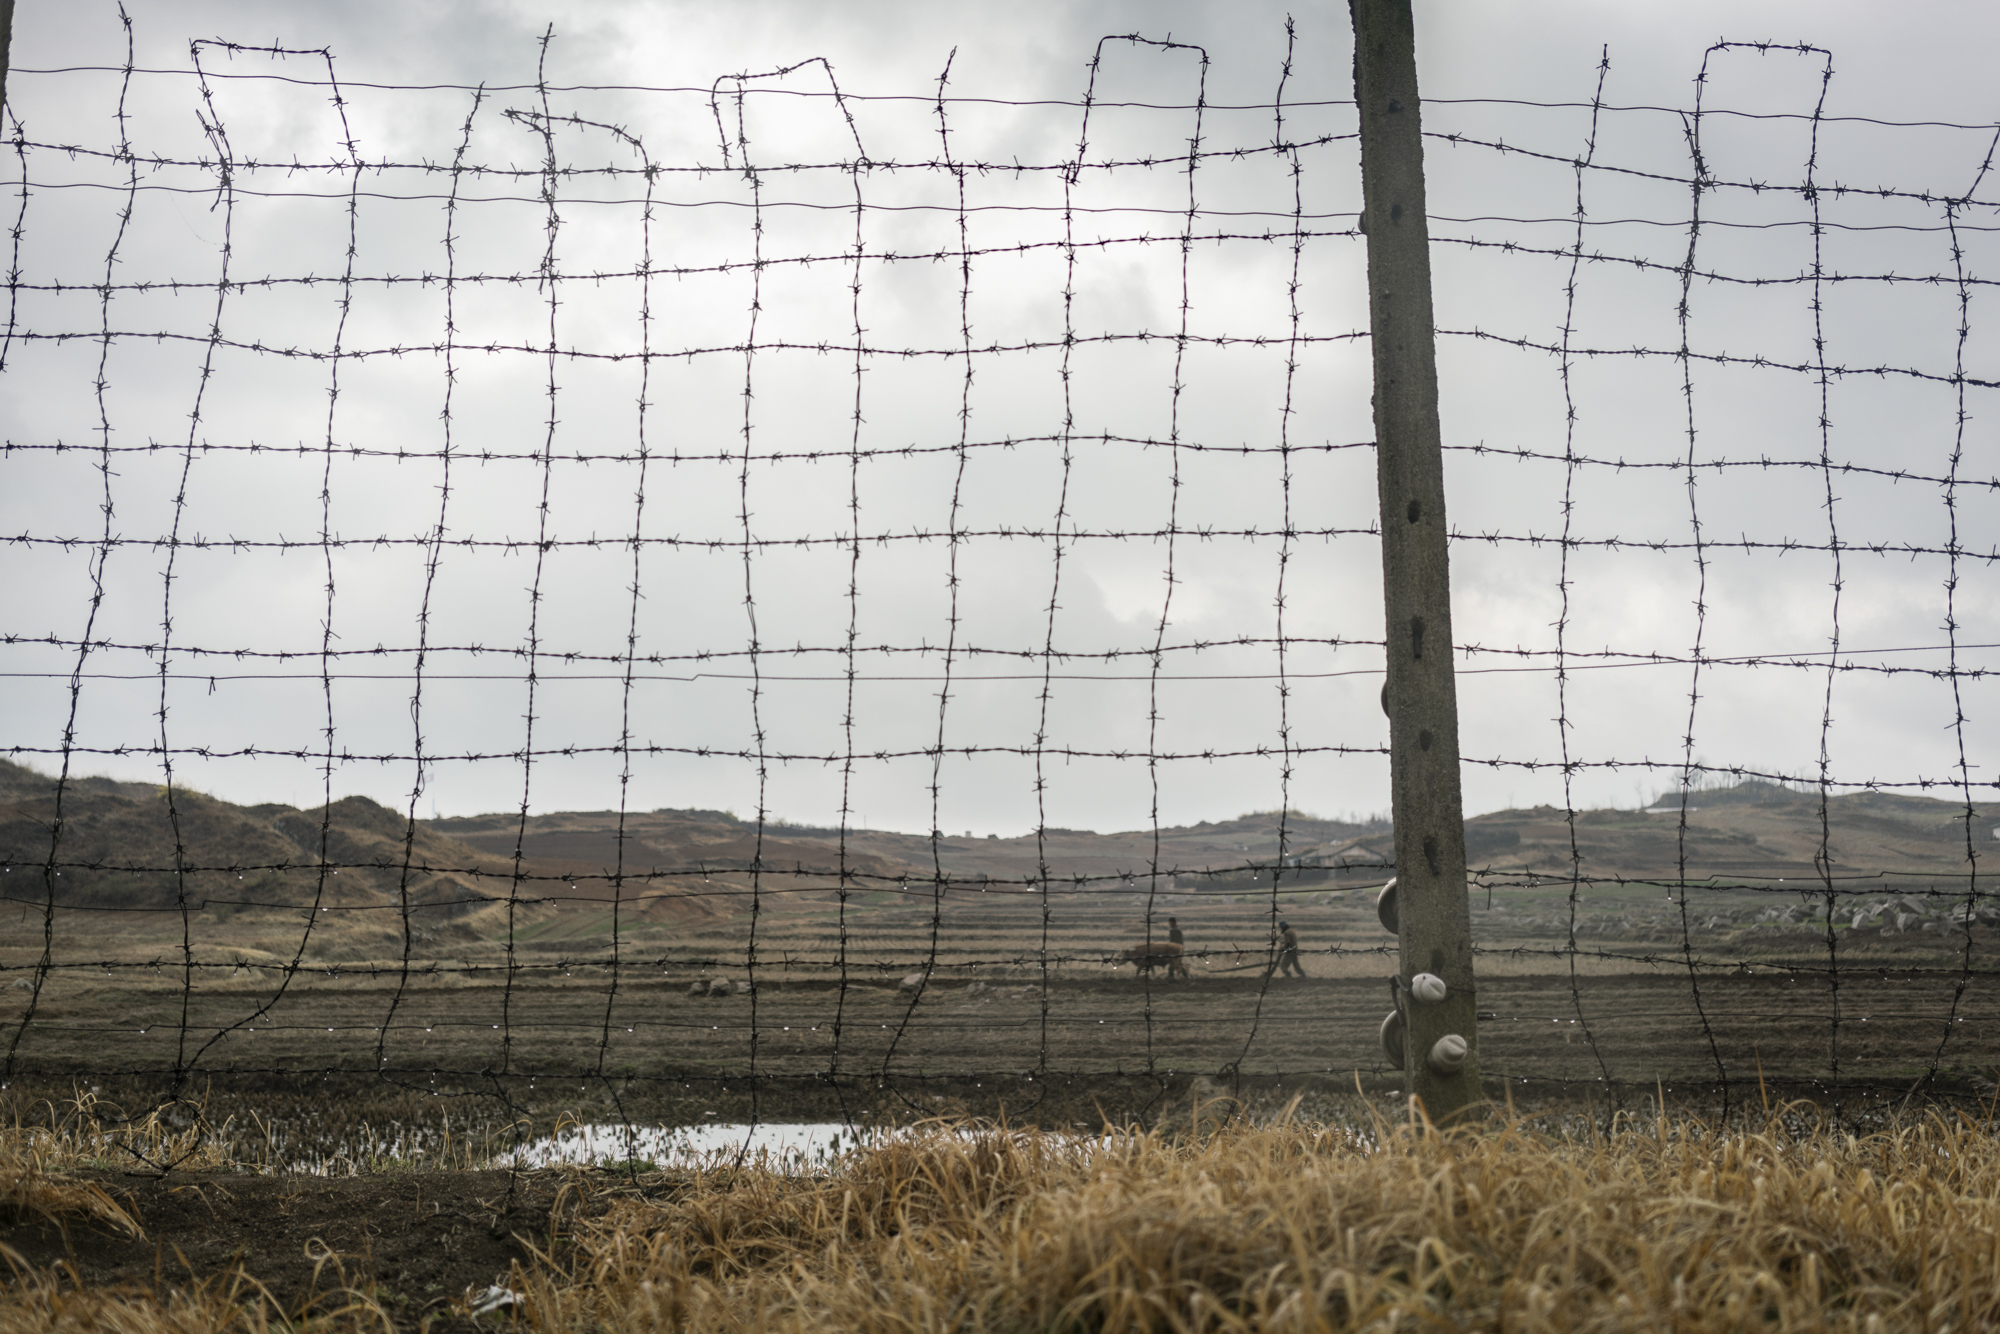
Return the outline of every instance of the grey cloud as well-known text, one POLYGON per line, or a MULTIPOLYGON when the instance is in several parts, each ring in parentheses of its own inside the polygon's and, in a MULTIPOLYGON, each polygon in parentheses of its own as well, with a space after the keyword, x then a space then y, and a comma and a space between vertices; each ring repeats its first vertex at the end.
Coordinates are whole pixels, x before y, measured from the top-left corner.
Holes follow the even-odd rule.
MULTIPOLYGON (((934 745, 1083 752, 947 756, 938 771, 944 828, 1131 827, 1290 803, 1372 811, 1385 804, 1371 457, 1364 451, 1227 454, 1370 438, 1358 242, 1315 237, 1297 289, 1307 334, 1288 377, 1291 180, 1265 157, 1213 162, 1196 173, 1202 208, 1232 215, 1201 224, 1274 239, 1197 245, 1188 254, 1190 328, 1264 339, 1177 354, 1181 259, 1174 213, 1077 213, 1085 243, 1152 232, 1156 244, 1085 246, 1073 269, 1054 176, 969 175, 973 342, 1045 345, 976 359, 967 385, 955 262, 869 263, 860 320, 871 346, 923 355, 870 356, 856 434, 853 177, 838 171, 765 175, 760 333, 798 346, 739 355, 750 321, 750 275, 656 278, 639 510, 640 291, 631 277, 563 283, 557 345, 621 359, 558 357, 555 464, 535 461, 547 433, 549 366, 529 351, 454 353, 452 469, 435 459, 444 439, 441 338, 448 179, 375 170, 358 214, 356 273, 432 281, 361 285, 342 328, 338 285, 231 288, 221 321, 230 338, 325 352, 340 329, 335 443, 412 457, 326 455, 327 361, 222 348, 195 444, 259 442, 273 452, 184 455, 216 293, 118 293, 114 327, 176 330, 182 341, 114 343, 104 408, 122 445, 97 637, 158 641, 169 534, 305 544, 177 555, 170 742, 225 752, 245 745, 302 751, 302 760, 182 756, 178 771, 238 799, 308 800, 319 790, 329 690, 320 679, 329 574, 335 789, 409 802, 413 646, 427 587, 432 654, 421 729, 427 753, 491 754, 427 777, 425 810, 504 808, 520 801, 531 617, 543 658, 536 691, 534 808, 605 807, 627 727, 640 806, 758 802, 757 766, 688 754, 766 748, 772 812, 918 829, 930 821, 934 745), (1083 344, 1072 353, 1065 409, 1062 292, 1084 337, 1146 331, 1146 344, 1083 344), (741 535, 760 547, 751 572, 762 691, 753 699, 741 535), (755 450, 819 455, 745 469, 745 369, 755 450), (854 623, 853 764, 840 649, 854 623), (396 538, 322 552, 320 489, 341 539, 396 538), (958 626, 950 623, 953 521, 983 535, 957 546, 958 626), (285 661, 190 655, 187 647, 285 652, 285 661), (940 729, 937 676, 953 645, 953 694, 940 729), (1067 476, 1049 438, 1075 414, 1067 476), (423 540, 446 505, 434 579, 423 540)), ((1664 656, 1668 665, 1582 665, 1572 674, 1571 798, 1626 802, 1682 758, 1698 597, 1703 653, 1813 655, 1832 631, 1832 561, 1822 552, 1707 552, 1707 586, 1690 538, 1687 395, 1672 350, 1688 191, 1673 181, 1593 173, 1585 248, 1655 267, 1586 262, 1579 272, 1568 396, 1557 358, 1467 335, 1559 345, 1567 261, 1466 243, 1567 244, 1590 109, 1457 105, 1450 98, 1588 101, 1609 43, 1606 101, 1684 107, 1703 48, 1743 34, 1820 40, 1838 55, 1828 110, 1841 115, 1986 120, 1977 58, 1997 21, 1954 5, 1891 24, 1871 7, 1425 7, 1421 36, 1429 128, 1535 148, 1545 159, 1435 142, 1429 152, 1460 640, 1547 652, 1563 613, 1557 538, 1664 548, 1572 551, 1566 645, 1664 656)), ((553 83, 707 87, 718 76, 823 56, 856 93, 932 94, 953 47, 951 94, 1076 99, 1107 32, 1201 42, 1208 147, 1268 145, 1285 44, 1282 6, 175 5, 137 11, 140 65, 185 70, 192 37, 331 47, 369 161, 451 160, 473 98, 463 90, 372 90, 366 84, 531 83, 544 27, 553 83)), ((1844 540, 1843 641, 1851 650, 1941 644, 1948 541, 1936 484, 1844 473, 1832 512, 1844 540)), ((643 232, 633 176, 566 178, 557 262, 567 273, 709 266, 750 255, 749 188, 739 174, 667 175, 643 232)), ((1895 376, 1828 386, 1833 455, 1874 468, 1987 479, 1997 469, 1990 427, 1959 435, 1950 386, 1895 376)), ((1695 752, 1711 762, 1803 772, 1818 763, 1824 674, 1806 667, 1706 667, 1695 752)), ((1949 777, 1957 763, 1949 690, 1934 678, 1841 676, 1830 761, 1848 781, 1949 777)), ((80 335, 65 344, 17 344, 0 385, 6 436, 86 447, 97 438, 94 295, 23 293, 21 323, 80 335)), ((1700 364, 1692 377, 1699 453, 1738 461, 1816 459, 1820 390, 1811 374, 1700 364)), ((235 280, 339 275, 346 260, 345 181, 258 172, 238 203, 229 272, 235 280)), ((1830 362, 1948 372, 1960 354, 1955 288, 1831 284, 1823 295, 1830 362)), ((213 175, 150 169, 116 268, 121 278, 213 283, 221 270, 213 175)), ((1560 759, 1556 689, 1543 661, 1483 652, 1466 657, 1464 751, 1475 761, 1560 759)), ((1969 132, 1820 127, 1821 179, 1947 191, 1970 186, 1987 141, 1969 132)), ((1825 478, 1797 468, 1698 474, 1707 542, 1828 542, 1825 478)), ((1799 286, 1696 282, 1691 346, 1801 364, 1813 358, 1810 302, 1799 286)), ((463 178, 453 231, 459 275, 534 275, 548 239, 535 176, 463 178)), ((319 89, 219 79, 213 93, 238 155, 329 162, 340 122, 319 89)), ((1796 196, 1712 196, 1697 267, 1794 280, 1812 262, 1796 196)), ((116 192, 37 187, 22 251, 30 280, 94 284, 116 231, 116 192)), ((88 451, 13 453, 0 529, 91 539, 103 482, 88 451)), ((552 95, 557 113, 620 125, 669 166, 721 165, 705 96, 612 91, 552 95)), ((1939 208, 1839 199, 1842 219, 1894 229, 1823 237, 1823 262, 1841 273, 1950 273, 1939 208)), ((864 172, 871 249, 935 253, 957 245, 951 176, 935 171, 864 172)), ((1082 132, 1076 107, 954 107, 954 158, 1046 164, 1065 160, 1082 132)), ((88 545, 12 556, 7 633, 75 637, 90 605, 88 545)), ((1346 15, 1337 6, 1300 15, 1288 131, 1347 134, 1346 15)), ((78 742, 153 744, 157 659, 105 648, 88 663, 78 742)), ((20 76, 9 96, 32 135, 108 148, 117 81, 102 75, 20 76)), ((852 150, 825 100, 747 101, 752 159, 761 166, 840 161, 852 150)), ((32 7, 18 19, 17 68, 118 63, 115 9, 32 7)), ((462 284, 453 296, 461 343, 530 347, 548 338, 549 306, 533 282, 462 284)), ((1718 174, 1802 180, 1810 126, 1711 118, 1703 141, 1718 174)), ((5 745, 58 745, 75 653, 8 645, 11 670, 56 673, 23 681, 3 714, 5 745)), ((1720 57, 1712 105, 1809 111, 1818 68, 1795 55, 1720 57)), ((1996 498, 1961 489, 1961 581, 1952 591, 1961 644, 1996 642, 1989 572, 1996 498)), ((131 135, 140 153, 209 153, 191 80, 136 81, 131 135)), ((1189 54, 1106 44, 1097 96, 1183 105, 1199 67, 1189 54)), ((1619 111, 1602 119, 1597 161, 1669 176, 1688 170, 1679 116, 1619 111)), ((533 172, 542 152, 531 90, 493 91, 472 123, 468 160, 533 172)), ((1194 130, 1188 111, 1093 108, 1091 143, 1101 153, 1170 158, 1194 130)), ((943 151, 926 101, 856 104, 871 158, 927 162, 943 151)), ((1084 207, 1182 207, 1188 178, 1172 166, 1083 175, 1084 207)), ((1307 150, 1303 207, 1352 211, 1359 188, 1346 141, 1307 150)), ((1470 766, 1472 809, 1564 796, 1559 773, 1470 766)), ((560 126, 558 153, 579 167, 637 161, 628 142, 589 126, 560 126)), ((39 153, 37 181, 117 180, 115 171, 39 153)), ((1964 683, 1973 762, 1988 749, 1985 682, 1964 683)), ((1965 346, 1991 380, 1992 338, 1978 296, 1965 346)), ((153 776, 146 756, 79 760, 124 776, 153 776)), ((268 73, 267 57, 205 56, 209 69, 268 73)), ((1990 273, 1984 231, 1963 237, 1968 264, 1990 273)))

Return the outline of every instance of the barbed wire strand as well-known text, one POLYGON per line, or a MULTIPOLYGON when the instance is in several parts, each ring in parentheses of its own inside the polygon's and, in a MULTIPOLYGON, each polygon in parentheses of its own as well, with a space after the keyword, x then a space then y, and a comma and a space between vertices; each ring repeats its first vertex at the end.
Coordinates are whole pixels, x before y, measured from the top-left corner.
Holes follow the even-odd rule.
MULTIPOLYGON (((1036 1115, 1047 1096, 1049 1067, 1048 1025, 1051 1005, 1050 940, 1053 924, 1053 900, 1047 842, 1048 828, 1046 755, 1053 690, 1056 622, 1062 588, 1064 550, 1062 530, 1068 514, 1076 421, 1073 377, 1077 259, 1075 240, 1075 194, 1079 172, 1074 167, 1061 173, 1064 272, 1061 306, 1063 335, 1059 374, 1061 421, 1056 441, 1059 463, 1059 479, 1050 546, 1050 583, 1041 654, 1041 678, 1033 743, 1033 793, 1035 802, 1036 878, 1040 909, 1038 1037, 1035 1071, 1031 1077, 1038 1087, 1027 1114, 1036 1115)), ((1080 163, 1086 157, 1090 112, 1107 37, 1097 41, 1090 62, 1075 162, 1080 163)))
MULTIPOLYGON (((1559 372, 1564 408, 1564 465, 1557 581, 1558 615, 1555 624, 1555 679, 1558 747, 1562 765, 1562 786, 1568 869, 1567 967, 1571 1006, 1604 1082, 1609 1086, 1610 1071, 1585 1008, 1577 968, 1576 924, 1579 911, 1583 856, 1578 831, 1574 771, 1570 766, 1572 721, 1569 715, 1568 635, 1571 616, 1571 542, 1575 508, 1577 411, 1574 382, 1575 362, 1570 348, 1576 322, 1576 300, 1582 256, 1586 171, 1596 154, 1604 87, 1610 66, 1608 44, 1601 49, 1584 151, 1574 165, 1576 232, 1574 249, 1564 285, 1562 348, 1559 372)), ((1604 1114, 1607 1128, 1616 1111, 1615 1105, 1604 1114)))
MULTIPOLYGON (((157 721, 162 779, 161 793, 172 838, 175 902, 180 921, 183 982, 174 1079, 161 1105, 178 1103, 187 1086, 193 972, 192 909, 188 895, 187 855, 174 774, 174 753, 168 734, 170 684, 167 678, 173 634, 173 587, 179 547, 170 541, 161 574, 161 624, 157 721)), ((227 131, 205 81, 198 82, 207 116, 203 129, 217 153, 217 198, 224 215, 218 280, 211 330, 212 338, 219 336, 228 294, 235 207, 230 159, 232 155, 227 131)), ((170 537, 177 537, 186 512, 196 444, 215 365, 216 343, 208 343, 195 391, 171 502, 170 537)), ((330 813, 324 811, 319 838, 320 871, 316 879, 315 907, 325 898, 330 813)), ((203 43, 190 42, 190 59, 199 70, 203 43)), ((330 786, 331 760, 322 770, 330 786)), ((332 740, 329 734, 326 754, 332 756, 332 740)))
POLYGON ((1943 491, 1948 534, 1944 624, 1950 649, 1950 685, 1953 709, 1953 734, 1966 833, 1966 877, 1961 974, 1926 1074, 1934 1080, 1972 977, 1975 948, 1973 925, 1982 895, 1978 881, 1980 856, 1973 829, 1979 813, 1972 799, 1971 765, 1967 752, 1965 707, 1957 671, 1959 547, 1957 480, 1964 458, 1966 426, 1969 419, 1965 395, 1965 350, 1970 337, 1971 286, 1965 280, 1964 244, 1956 230, 1959 213, 1992 169, 1996 149, 2000 149, 2000 127, 1995 133, 1963 199, 1943 201, 1943 214, 1950 233, 1952 261, 1960 280, 1956 285, 1958 319, 1954 343, 1954 416, 1952 444, 1943 491))
MULTIPOLYGON (((595 1071, 609 1096, 625 1139, 627 1172, 635 1187, 639 1184, 638 1142, 618 1082, 605 1074, 621 981, 623 916, 632 774, 633 703, 643 583, 643 539, 650 453, 647 428, 651 406, 651 359, 642 355, 635 403, 634 430, 639 461, 633 487, 632 583, 629 591, 624 671, 620 686, 620 764, 611 927, 612 968, 605 999, 595 1071)), ((647 171, 647 199, 640 215, 640 268, 651 275, 654 173, 647 171)), ((641 353, 650 350, 653 320, 651 281, 649 276, 640 282, 637 319, 641 353)), ((586 121, 625 145, 650 169, 653 161, 639 138, 613 125, 586 121)))
MULTIPOLYGON (((937 966, 942 908, 949 879, 942 860, 943 769, 948 720, 961 619, 959 569, 960 545, 958 531, 969 455, 965 445, 969 437, 974 373, 970 314, 972 267, 964 169, 953 160, 945 90, 957 52, 953 47, 938 78, 936 108, 941 156, 951 176, 957 203, 956 230, 961 252, 957 297, 960 334, 964 347, 964 366, 958 385, 958 440, 947 520, 948 543, 946 554, 947 635, 941 666, 935 752, 931 758, 929 828, 932 881, 932 930, 924 974, 905 1021, 913 1014, 937 966)), ((857 291, 862 245, 857 223, 857 291)), ((857 509, 855 516, 858 554, 860 522, 857 509)))
MULTIPOLYGON (((1830 789, 1826 781, 1832 770, 1833 697, 1841 658, 1841 618, 1844 578, 1832 458, 1831 378, 1826 371, 1824 232, 1816 225, 1812 230, 1810 310, 1813 322, 1813 353, 1820 370, 1816 377, 1819 450, 1832 570, 1829 611, 1829 646, 1822 694, 1817 763, 1818 847, 1815 862, 1827 907, 1829 1068, 1838 1073, 1842 1016, 1840 1005, 1840 965, 1837 934, 1833 930, 1833 899, 1830 789)), ((1796 53, 1820 56, 1819 92, 1815 100, 1803 180, 1812 218, 1817 223, 1823 214, 1817 183, 1821 121, 1833 73, 1831 52, 1801 47, 1796 53)))
POLYGON ((555 191, 560 169, 546 79, 547 58, 555 36, 551 22, 539 39, 537 57, 537 99, 540 117, 524 121, 524 128, 540 140, 543 156, 543 246, 537 288, 543 298, 547 342, 538 359, 543 363, 546 416, 543 423, 536 511, 537 537, 530 576, 524 645, 525 697, 521 791, 506 908, 499 1068, 483 1071, 495 1097, 508 1109, 513 1130, 508 1191, 501 1212, 511 1208, 527 1150, 526 1127, 508 1083, 514 1076, 515 1021, 513 1009, 520 972, 519 950, 524 881, 531 825, 534 766, 532 755, 540 694, 542 584, 550 551, 544 544, 549 530, 560 410, 560 387, 557 370, 561 282, 556 273, 556 257, 563 221, 555 191))
MULTIPOLYGON (((1303 165, 1295 149, 1286 162, 1293 190, 1293 227, 1287 295, 1289 324, 1284 393, 1280 409, 1279 435, 1281 530, 1274 595, 1274 635, 1281 642, 1276 654, 1280 794, 1276 855, 1272 872, 1270 937, 1275 961, 1287 957, 1297 966, 1297 947, 1285 945, 1287 922, 1281 918, 1280 891, 1290 859, 1294 769, 1292 707, 1285 620, 1288 607, 1288 576, 1296 553, 1292 536, 1294 475, 1290 450, 1292 405, 1303 320, 1298 301, 1303 255, 1303 165)), ((1287 55, 1275 101, 1276 138, 1282 142, 1283 84, 1289 73, 1296 26, 1287 15, 1287 55)), ((1254 1025, 1261 1019, 1262 995, 1254 1025)))
MULTIPOLYGON (((1293 759, 1287 657, 1281 646, 1276 652, 1280 794, 1276 852, 1270 872, 1270 887, 1263 928, 1266 939, 1266 960, 1247 1031, 1235 1058, 1221 1071, 1230 1079, 1232 1096, 1241 1096, 1241 1069, 1259 1035, 1269 990, 1278 968, 1280 941, 1280 883, 1287 857, 1293 759)), ((1293 551, 1291 522, 1292 480, 1290 445, 1292 379, 1300 335, 1297 301, 1298 283, 1299 217, 1302 195, 1302 166, 1294 153, 1287 162, 1293 193, 1292 273, 1288 293, 1290 319, 1284 399, 1280 405, 1279 438, 1281 524, 1273 609, 1277 639, 1284 640, 1286 580, 1293 551)), ((1282 66, 1273 110, 1278 129, 1273 142, 1282 142, 1283 89, 1290 73, 1296 29, 1287 16, 1287 56, 1282 66)))
MULTIPOLYGON (((1701 694, 1701 651, 1706 629, 1709 563, 1699 505, 1697 475, 1698 439, 1692 359, 1688 355, 1692 308, 1692 272, 1702 227, 1702 197, 1708 175, 1700 138, 1703 97, 1707 89, 1708 66, 1717 46, 1706 51, 1696 82, 1696 98, 1684 131, 1693 165, 1686 265, 1682 273, 1677 315, 1681 337, 1682 390, 1686 417, 1686 490, 1696 575, 1695 626, 1691 654, 1697 660, 1690 674, 1687 721, 1682 747, 1683 768, 1676 833, 1676 859, 1681 881, 1687 880, 1688 814, 1693 787, 1696 722, 1701 694)), ((1685 887, 1678 896, 1682 953, 1694 1006, 1719 1078, 1727 1080, 1728 1074, 1702 1002, 1698 972, 1694 967, 1685 887)), ((1728 1119, 1729 1105, 1726 1085, 1721 1119, 1728 1119)))
MULTIPOLYGON (((750 1128, 735 1158, 739 1168, 745 1160, 761 1114, 758 1056, 757 936, 762 912, 761 873, 764 833, 768 817, 768 764, 762 712, 763 689, 753 563, 749 542, 752 532, 750 494, 755 422, 754 411, 756 332, 762 309, 763 269, 760 264, 751 270, 747 337, 743 353, 743 374, 740 470, 738 476, 739 520, 745 541, 742 554, 744 599, 750 676, 749 709, 756 756, 754 773, 756 808, 752 847, 749 916, 745 953, 745 969, 751 1004, 747 1074, 751 1091, 750 1128)), ((782 77, 789 68, 771 74, 726 76, 716 79, 709 106, 715 115, 725 166, 731 165, 732 142, 724 123, 719 97, 722 83, 733 80, 736 86, 733 101, 735 124, 734 148, 740 156, 739 172, 751 199, 752 256, 762 258, 764 239, 763 180, 750 156, 743 89, 751 78, 782 77)))
MULTIPOLYGON (((432 542, 425 553, 424 572, 417 617, 418 636, 412 670, 410 705, 412 734, 413 780, 408 804, 397 890, 402 939, 398 979, 377 1035, 376 1066, 388 1066, 387 1038, 408 990, 415 932, 411 916, 411 885, 415 867, 420 802, 428 787, 424 743, 424 687, 432 608, 450 514, 454 433, 454 399, 457 383, 455 358, 448 353, 443 360, 443 382, 440 407, 439 498, 432 542)), ((447 342, 455 335, 457 300, 457 192, 461 176, 454 172, 451 197, 445 203, 442 245, 446 257, 442 284, 443 313, 447 342)), ((462 170, 484 94, 483 87, 472 94, 453 158, 454 167, 462 170)))
MULTIPOLYGON (((35 966, 28 1002, 10 1039, 1 1079, 12 1078, 21 1044, 39 1012, 44 988, 54 961, 57 870, 65 831, 65 802, 71 783, 71 763, 92 636, 106 596, 104 573, 115 512, 110 447, 112 429, 106 395, 112 339, 110 331, 111 292, 107 289, 100 298, 101 338, 93 386, 99 448, 96 467, 101 489, 101 536, 89 558, 90 594, 84 632, 69 673, 67 706, 61 739, 47 854, 41 872, 43 899, 41 919, 42 950, 35 966)), ((127 48, 114 119, 127 167, 128 192, 104 262, 107 285, 118 261, 135 205, 138 177, 136 160, 130 152, 128 100, 134 56, 133 25, 120 0, 119 14, 127 48)), ((12 344, 21 270, 20 253, 29 202, 25 149, 17 146, 22 133, 17 101, 7 103, 16 124, 17 150, 23 164, 22 198, 13 233, 13 256, 10 269, 10 310, 7 342, 0 345, 0 370, 12 344)))
MULTIPOLYGON (((1193 228, 1200 204, 1195 177, 1203 136, 1209 54, 1199 46, 1126 37, 1128 43, 1165 53, 1188 49, 1198 56, 1196 108, 1193 115, 1186 171, 1187 222, 1178 255, 1178 318, 1168 390, 1168 476, 1167 519, 1159 613, 1154 632, 1154 649, 1162 646, 1172 617, 1182 481, 1181 437, 1186 355, 1192 300, 1190 265, 1193 228)), ((1160 656, 1156 651, 1149 661, 1147 689, 1148 815, 1153 850, 1148 862, 1142 922, 1142 960, 1135 961, 1142 990, 1144 1076, 1155 1084, 1155 1093, 1139 1114, 1145 1115, 1165 1095, 1166 1085, 1158 1073, 1154 976, 1157 962, 1155 933, 1160 874, 1159 851, 1161 822, 1159 765, 1156 758, 1162 713, 1159 689, 1160 656)), ((1166 952, 1167 980, 1172 983, 1182 965, 1170 950, 1166 952)))

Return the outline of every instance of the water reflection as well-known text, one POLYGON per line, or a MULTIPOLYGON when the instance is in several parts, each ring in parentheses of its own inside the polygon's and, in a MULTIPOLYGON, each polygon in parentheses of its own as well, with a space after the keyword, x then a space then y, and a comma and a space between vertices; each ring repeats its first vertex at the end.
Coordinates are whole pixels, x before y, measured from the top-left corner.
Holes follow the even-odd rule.
POLYGON ((612 1124, 570 1125, 552 1135, 527 1142, 518 1151, 497 1156, 494 1166, 544 1167, 559 1164, 620 1166, 631 1160, 657 1169, 687 1170, 733 1164, 738 1158, 777 1170, 808 1170, 826 1167, 845 1152, 892 1137, 894 1131, 854 1127, 841 1123, 760 1123, 755 1126, 725 1123, 673 1128, 641 1127, 612 1124))

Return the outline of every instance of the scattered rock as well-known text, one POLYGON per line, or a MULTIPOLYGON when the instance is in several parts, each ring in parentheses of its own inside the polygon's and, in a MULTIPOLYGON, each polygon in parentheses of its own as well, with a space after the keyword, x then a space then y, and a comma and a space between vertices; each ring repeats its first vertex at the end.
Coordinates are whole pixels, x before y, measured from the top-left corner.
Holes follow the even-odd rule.
POLYGON ((707 995, 709 990, 709 985, 706 981, 698 979, 689 985, 686 994, 690 997, 699 997, 707 995))
POLYGON ((515 1291, 492 1284, 476 1296, 469 1295, 469 1312, 474 1317, 488 1316, 503 1310, 511 1310, 524 1304, 526 1299, 515 1291))
POLYGON ((901 980, 898 987, 899 993, 914 995, 922 990, 927 975, 923 973, 914 973, 904 976, 901 980))
POLYGON ((734 993, 734 988, 729 980, 721 978, 717 978, 710 981, 708 988, 708 994, 712 997, 728 996, 734 993))

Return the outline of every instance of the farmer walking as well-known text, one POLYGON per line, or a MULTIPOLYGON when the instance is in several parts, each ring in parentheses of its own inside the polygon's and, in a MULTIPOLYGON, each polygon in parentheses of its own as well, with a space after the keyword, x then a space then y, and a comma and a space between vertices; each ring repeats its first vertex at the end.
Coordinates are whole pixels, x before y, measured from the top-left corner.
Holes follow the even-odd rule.
POLYGON ((1170 916, 1168 920, 1169 931, 1168 936, 1169 943, 1184 948, 1185 945, 1183 931, 1179 928, 1176 917, 1170 916))
POLYGON ((1307 977, 1298 959, 1298 940, 1296 934, 1286 921, 1282 920, 1278 923, 1277 956, 1272 971, 1279 975, 1294 975, 1300 978, 1307 977))

